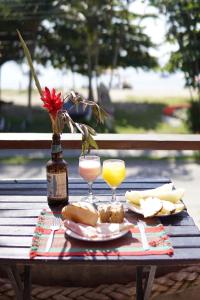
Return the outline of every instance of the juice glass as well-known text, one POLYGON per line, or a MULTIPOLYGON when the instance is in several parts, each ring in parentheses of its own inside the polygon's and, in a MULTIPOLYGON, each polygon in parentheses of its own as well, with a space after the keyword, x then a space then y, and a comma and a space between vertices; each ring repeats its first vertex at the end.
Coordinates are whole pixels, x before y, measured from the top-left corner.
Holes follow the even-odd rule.
POLYGON ((112 190, 112 201, 116 201, 116 188, 121 184, 124 179, 126 175, 125 163, 123 160, 117 159, 108 159, 103 162, 102 176, 103 178, 111 188, 112 190))
POLYGON ((95 196, 93 194, 92 186, 94 181, 101 173, 101 168, 100 157, 95 155, 85 155, 87 156, 83 156, 79 157, 79 173, 82 178, 86 181, 87 181, 89 187, 89 191, 88 196, 87 196, 81 199, 83 200, 91 202, 89 203, 94 203, 95 200, 97 200, 95 196))

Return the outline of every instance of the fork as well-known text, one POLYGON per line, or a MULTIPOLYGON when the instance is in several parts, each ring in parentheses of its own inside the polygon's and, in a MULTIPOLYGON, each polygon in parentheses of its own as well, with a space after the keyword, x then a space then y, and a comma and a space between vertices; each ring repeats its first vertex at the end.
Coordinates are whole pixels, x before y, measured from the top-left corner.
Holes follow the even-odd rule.
POLYGON ((146 223, 144 221, 140 220, 137 223, 141 236, 142 245, 144 250, 146 251, 150 249, 149 245, 145 231, 145 229, 146 223))
POLYGON ((59 229, 61 226, 60 218, 58 217, 54 217, 53 220, 53 224, 50 226, 51 232, 49 237, 47 243, 45 250, 45 252, 48 252, 50 250, 53 240, 55 231, 59 229))

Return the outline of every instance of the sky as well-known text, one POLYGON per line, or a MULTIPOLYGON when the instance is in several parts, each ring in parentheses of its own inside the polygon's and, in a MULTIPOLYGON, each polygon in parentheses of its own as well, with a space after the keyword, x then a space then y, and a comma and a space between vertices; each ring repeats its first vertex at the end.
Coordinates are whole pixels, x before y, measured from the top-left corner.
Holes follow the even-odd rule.
MULTIPOLYGON (((126 70, 121 69, 117 72, 113 82, 114 86, 118 86, 124 82, 128 82, 136 93, 142 93, 146 94, 151 93, 161 93, 182 94, 184 91, 184 80, 183 76, 180 72, 169 76, 163 76, 164 74, 152 72, 145 72, 141 70, 135 70, 131 68, 124 69, 126 70)), ((50 87, 61 88, 66 91, 72 87, 76 89, 87 85, 87 78, 77 74, 73 77, 71 73, 66 71, 64 72, 56 70, 51 67, 39 67, 38 69, 40 74, 39 79, 42 87, 47 85, 50 87)), ((2 80, 2 89, 16 89, 18 90, 27 88, 28 82, 28 76, 26 75, 28 71, 28 67, 25 63, 21 66, 13 62, 9 62, 3 65, 1 74, 2 80)), ((158 45, 163 43, 166 29, 165 18, 161 17, 158 19, 147 19, 141 24, 145 26, 145 31, 151 38, 154 43, 158 45)), ((158 57, 160 65, 163 66, 168 59, 170 50, 176 47, 166 44, 160 45, 156 50, 152 50, 152 54, 158 57)), ((134 12, 143 14, 144 13, 154 13, 156 9, 151 8, 137 0, 137 1, 133 3, 131 8, 134 12)), ((105 84, 109 81, 108 76, 103 76, 100 78, 105 84)))

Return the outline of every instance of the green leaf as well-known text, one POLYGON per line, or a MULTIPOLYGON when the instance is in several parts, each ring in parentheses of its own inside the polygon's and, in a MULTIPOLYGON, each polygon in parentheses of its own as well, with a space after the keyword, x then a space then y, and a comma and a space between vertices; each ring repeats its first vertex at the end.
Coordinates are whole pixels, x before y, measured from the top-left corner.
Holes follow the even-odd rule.
POLYGON ((41 87, 35 71, 32 60, 29 50, 23 38, 22 37, 21 33, 17 30, 18 35, 22 46, 26 57, 30 68, 31 70, 32 75, 35 81, 35 83, 40 95, 42 96, 42 89, 41 87))
POLYGON ((90 146, 88 141, 87 140, 83 140, 82 138, 82 155, 85 155, 85 153, 89 153, 90 151, 90 146))
POLYGON ((88 130, 91 135, 96 135, 96 131, 91 127, 88 125, 87 126, 88 130))
POLYGON ((98 149, 98 146, 96 142, 93 138, 92 135, 89 135, 89 144, 92 148, 97 149, 98 149))
POLYGON ((111 116, 101 107, 100 106, 100 111, 102 123, 104 123, 105 120, 109 117, 111 116))
POLYGON ((87 125, 84 124, 80 124, 81 128, 84 133, 82 136, 82 139, 86 141, 88 140, 89 134, 88 130, 87 125))

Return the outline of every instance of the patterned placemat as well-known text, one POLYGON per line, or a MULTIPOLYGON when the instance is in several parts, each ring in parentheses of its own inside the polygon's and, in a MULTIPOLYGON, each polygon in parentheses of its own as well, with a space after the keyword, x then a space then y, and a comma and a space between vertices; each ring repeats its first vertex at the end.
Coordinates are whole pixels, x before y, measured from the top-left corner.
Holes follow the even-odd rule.
POLYGON ((162 224, 156 219, 148 219, 145 229, 146 235, 150 246, 149 250, 145 251, 142 246, 140 233, 137 224, 137 217, 132 213, 127 213, 126 218, 136 226, 125 235, 115 240, 103 242, 91 242, 78 240, 65 235, 65 228, 63 227, 56 231, 54 237, 52 245, 49 251, 45 253, 46 244, 51 231, 50 227, 53 222, 53 218, 56 216, 60 216, 60 212, 54 212, 46 210, 43 210, 38 218, 37 224, 35 230, 30 251, 30 257, 33 258, 37 256, 63 257, 66 256, 108 256, 125 256, 148 255, 159 255, 164 254, 173 255, 173 250, 172 245, 166 233, 162 224))

